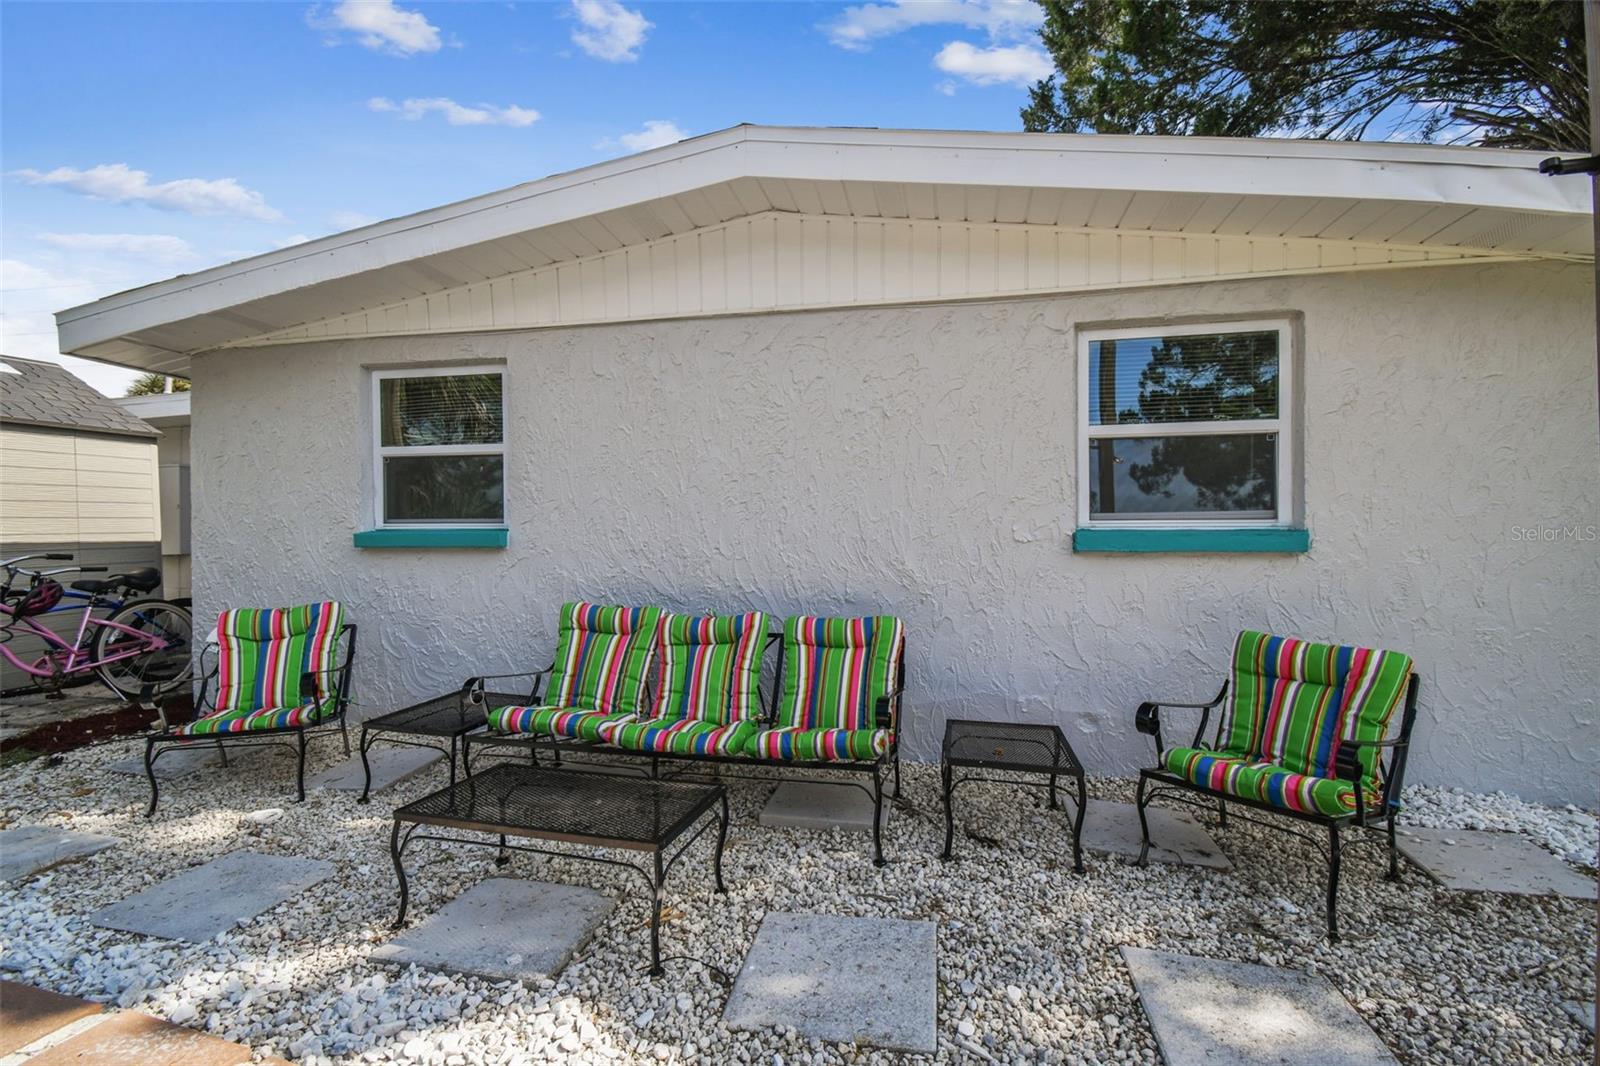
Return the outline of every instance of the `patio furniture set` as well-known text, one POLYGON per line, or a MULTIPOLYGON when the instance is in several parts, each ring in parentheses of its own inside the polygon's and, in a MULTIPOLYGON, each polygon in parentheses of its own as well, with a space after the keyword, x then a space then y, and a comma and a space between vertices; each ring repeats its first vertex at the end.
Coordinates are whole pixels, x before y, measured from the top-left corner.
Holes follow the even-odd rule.
MULTIPOLYGON (((636 870, 653 891, 651 973, 660 973, 659 925, 666 876, 688 847, 716 824, 714 871, 718 892, 729 817, 724 777, 747 769, 851 772, 871 779, 853 783, 873 796, 873 862, 881 867, 884 777, 891 774, 898 797, 905 661, 904 625, 894 617, 825 618, 793 615, 773 632, 764 613, 692 616, 657 609, 572 602, 561 607, 555 660, 541 671, 470 678, 454 692, 363 722, 358 746, 370 792, 369 748, 376 741, 441 749, 449 759, 450 784, 394 811, 390 851, 401 891, 397 929, 405 920, 410 888, 401 859, 413 840, 445 840, 494 846, 503 864, 512 850, 555 853, 511 838, 637 851, 651 857, 648 870, 622 860, 558 852, 636 870), (564 770, 562 761, 602 755, 607 765, 564 770), (763 686, 763 665, 776 649, 771 685, 763 686)), ((1346 830, 1386 828, 1391 878, 1398 877, 1394 829, 1419 690, 1411 659, 1396 653, 1246 632, 1235 641, 1230 678, 1209 704, 1145 703, 1136 710, 1136 727, 1156 740, 1158 765, 1141 771, 1137 800, 1145 864, 1151 842, 1145 810, 1157 796, 1166 796, 1257 822, 1247 811, 1268 812, 1327 830, 1327 922, 1330 939, 1338 940, 1336 907, 1342 850, 1371 835, 1346 830), (1167 747, 1162 713, 1198 712, 1199 722, 1189 745, 1167 747), (1398 731, 1389 739, 1392 718, 1403 705, 1398 731), (1213 711, 1220 719, 1209 741, 1206 735, 1213 711)), ((337 733, 349 753, 347 718, 356 628, 336 602, 284 609, 226 611, 219 620, 215 650, 203 655, 199 717, 146 738, 151 817, 157 804, 156 760, 166 751, 195 744, 286 743, 297 753, 297 796, 303 800, 307 742, 337 733)), ((1072 789, 1074 870, 1083 874, 1081 836, 1087 802, 1084 768, 1058 725, 947 720, 941 754, 946 860, 952 856, 955 791, 978 780, 1044 789, 1055 811, 1063 777, 1072 789)))

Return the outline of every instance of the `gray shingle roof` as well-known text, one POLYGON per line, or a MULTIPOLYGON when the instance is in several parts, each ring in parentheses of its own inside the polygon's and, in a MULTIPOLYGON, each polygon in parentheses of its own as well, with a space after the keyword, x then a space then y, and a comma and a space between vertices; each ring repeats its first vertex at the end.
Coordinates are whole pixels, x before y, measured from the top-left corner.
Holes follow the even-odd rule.
POLYGON ((69 429, 125 436, 158 437, 160 432, 101 394, 61 366, 51 363, 0 355, 0 361, 14 373, 0 372, 0 422, 69 429))

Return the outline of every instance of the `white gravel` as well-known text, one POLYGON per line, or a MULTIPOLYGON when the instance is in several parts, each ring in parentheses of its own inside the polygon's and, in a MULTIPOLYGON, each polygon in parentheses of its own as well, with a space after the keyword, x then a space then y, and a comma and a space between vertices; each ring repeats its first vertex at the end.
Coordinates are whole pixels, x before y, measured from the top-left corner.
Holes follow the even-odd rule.
MULTIPOLYGON (((315 791, 304 805, 291 803, 293 758, 276 754, 166 783, 157 819, 144 821, 145 782, 103 770, 128 749, 104 746, 0 772, 5 825, 47 824, 118 836, 118 847, 16 885, 0 885, 0 961, 15 979, 152 1013, 307 1064, 755 1063, 942 1062, 1159 1063, 1157 1048, 1117 949, 1125 944, 1317 971, 1333 983, 1404 1063, 1586 1063, 1594 1040, 1562 1005, 1594 1002, 1595 905, 1587 901, 1447 893, 1410 868, 1401 886, 1381 881, 1381 847, 1349 852, 1340 914, 1346 940, 1331 946, 1322 935, 1323 860, 1303 843, 1235 821, 1218 837, 1236 867, 1227 873, 1090 857, 1087 877, 1073 876, 1063 821, 1010 789, 971 784, 959 796, 960 821, 1002 846, 958 838, 958 861, 938 862, 943 832, 934 767, 906 766, 906 807, 894 812, 887 835, 893 866, 875 870, 865 835, 761 829, 754 822, 769 785, 738 781, 725 869, 730 895, 710 893, 708 839, 673 870, 663 951, 696 960, 669 963, 666 978, 646 978, 646 904, 635 877, 592 864, 522 855, 497 872, 490 851, 419 844, 408 854, 414 919, 422 919, 481 879, 499 873, 591 886, 616 894, 621 902, 558 979, 528 986, 387 966, 368 958, 389 933, 397 892, 387 853, 390 807, 444 784, 442 764, 359 807, 350 793, 315 791), (939 1052, 935 1059, 809 1042, 792 1032, 734 1033, 720 1023, 727 988, 767 910, 934 919, 939 922, 939 1052), (294 900, 201 946, 146 938, 88 926, 87 913, 236 848, 334 860, 338 874, 294 900)), ((1522 830, 1563 856, 1594 865, 1593 813, 1419 787, 1408 792, 1410 824, 1522 830)), ((1130 801, 1131 782, 1093 780, 1093 797, 1130 801)))

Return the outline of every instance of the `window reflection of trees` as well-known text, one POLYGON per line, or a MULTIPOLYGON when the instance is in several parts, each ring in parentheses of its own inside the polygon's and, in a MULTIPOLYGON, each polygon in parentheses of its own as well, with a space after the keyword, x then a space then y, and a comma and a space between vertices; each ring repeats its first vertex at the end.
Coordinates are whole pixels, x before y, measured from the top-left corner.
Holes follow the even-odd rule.
MULTIPOLYGON (((1098 341, 1097 390, 1098 412, 1115 411, 1115 424, 1246 421, 1278 418, 1279 351, 1277 331, 1167 337, 1123 344, 1128 356, 1145 359, 1138 376, 1138 401, 1125 405, 1118 395, 1118 341, 1098 341)), ((1148 444, 1148 461, 1128 463, 1126 475, 1145 497, 1173 500, 1175 483, 1193 486, 1193 509, 1200 511, 1240 511, 1273 512, 1276 508, 1276 435, 1231 433, 1097 441, 1097 512, 1118 514, 1116 499, 1117 466, 1130 457, 1117 455, 1119 445, 1129 452, 1148 444)))

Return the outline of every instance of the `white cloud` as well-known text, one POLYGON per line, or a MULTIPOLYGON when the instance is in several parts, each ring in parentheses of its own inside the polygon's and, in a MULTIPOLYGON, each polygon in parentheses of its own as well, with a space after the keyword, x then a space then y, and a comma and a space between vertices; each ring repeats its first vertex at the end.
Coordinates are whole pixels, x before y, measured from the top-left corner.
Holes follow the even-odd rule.
POLYGON ((130 288, 161 276, 145 267, 142 273, 132 269, 109 270, 102 256, 93 255, 93 268, 84 270, 43 266, 11 258, 0 260, 0 351, 18 357, 39 359, 64 365, 106 395, 121 396, 136 373, 60 354, 52 311, 84 303, 108 293, 130 288))
POLYGON ((502 107, 488 104, 469 106, 460 104, 450 98, 409 98, 399 103, 384 97, 375 97, 368 101, 369 109, 378 112, 396 113, 406 120, 419 120, 432 111, 442 114, 450 125, 499 125, 517 127, 527 127, 540 119, 538 110, 512 105, 502 107))
POLYGON ((123 163, 99 165, 85 170, 63 166, 47 172, 30 169, 16 170, 15 175, 31 184, 56 186, 94 198, 119 203, 145 203, 157 208, 199 215, 233 214, 265 221, 277 221, 282 214, 269 206, 260 193, 244 187, 234 178, 210 179, 186 178, 152 185, 148 172, 133 169, 123 163))
POLYGON ((956 25, 987 31, 991 39, 1015 39, 1028 35, 1043 23, 1041 8, 1031 0, 896 0, 887 4, 870 3, 846 8, 838 18, 822 27, 836 46, 852 50, 866 50, 874 39, 896 34, 915 27, 934 25, 956 25))
POLYGON ((329 218, 330 224, 338 231, 342 231, 359 228, 374 224, 381 219, 358 211, 341 210, 333 212, 329 218))
POLYGON ((613 139, 607 138, 595 146, 601 150, 619 146, 631 152, 641 152, 675 143, 686 138, 690 135, 670 120, 647 120, 640 130, 622 134, 613 139))
POLYGON ((38 240, 66 251, 81 251, 138 258, 159 262, 172 262, 192 259, 197 255, 190 243, 178 236, 159 234, 94 233, 40 233, 38 240))
POLYGON ((330 18, 323 18, 314 12, 310 20, 313 26, 324 29, 349 31, 355 34, 359 43, 370 49, 404 57, 438 51, 442 44, 440 32, 422 13, 397 8, 393 0, 341 0, 333 9, 330 18))
POLYGON ((611 62, 631 62, 638 59, 638 51, 652 25, 640 11, 626 9, 618 0, 571 0, 572 12, 583 28, 572 31, 572 40, 591 56, 611 62))
POLYGON ((1048 76, 1054 69, 1049 56, 1043 49, 1027 44, 979 48, 965 41, 955 41, 945 45, 935 57, 934 64, 940 70, 981 86, 1002 84, 1024 86, 1048 76))

